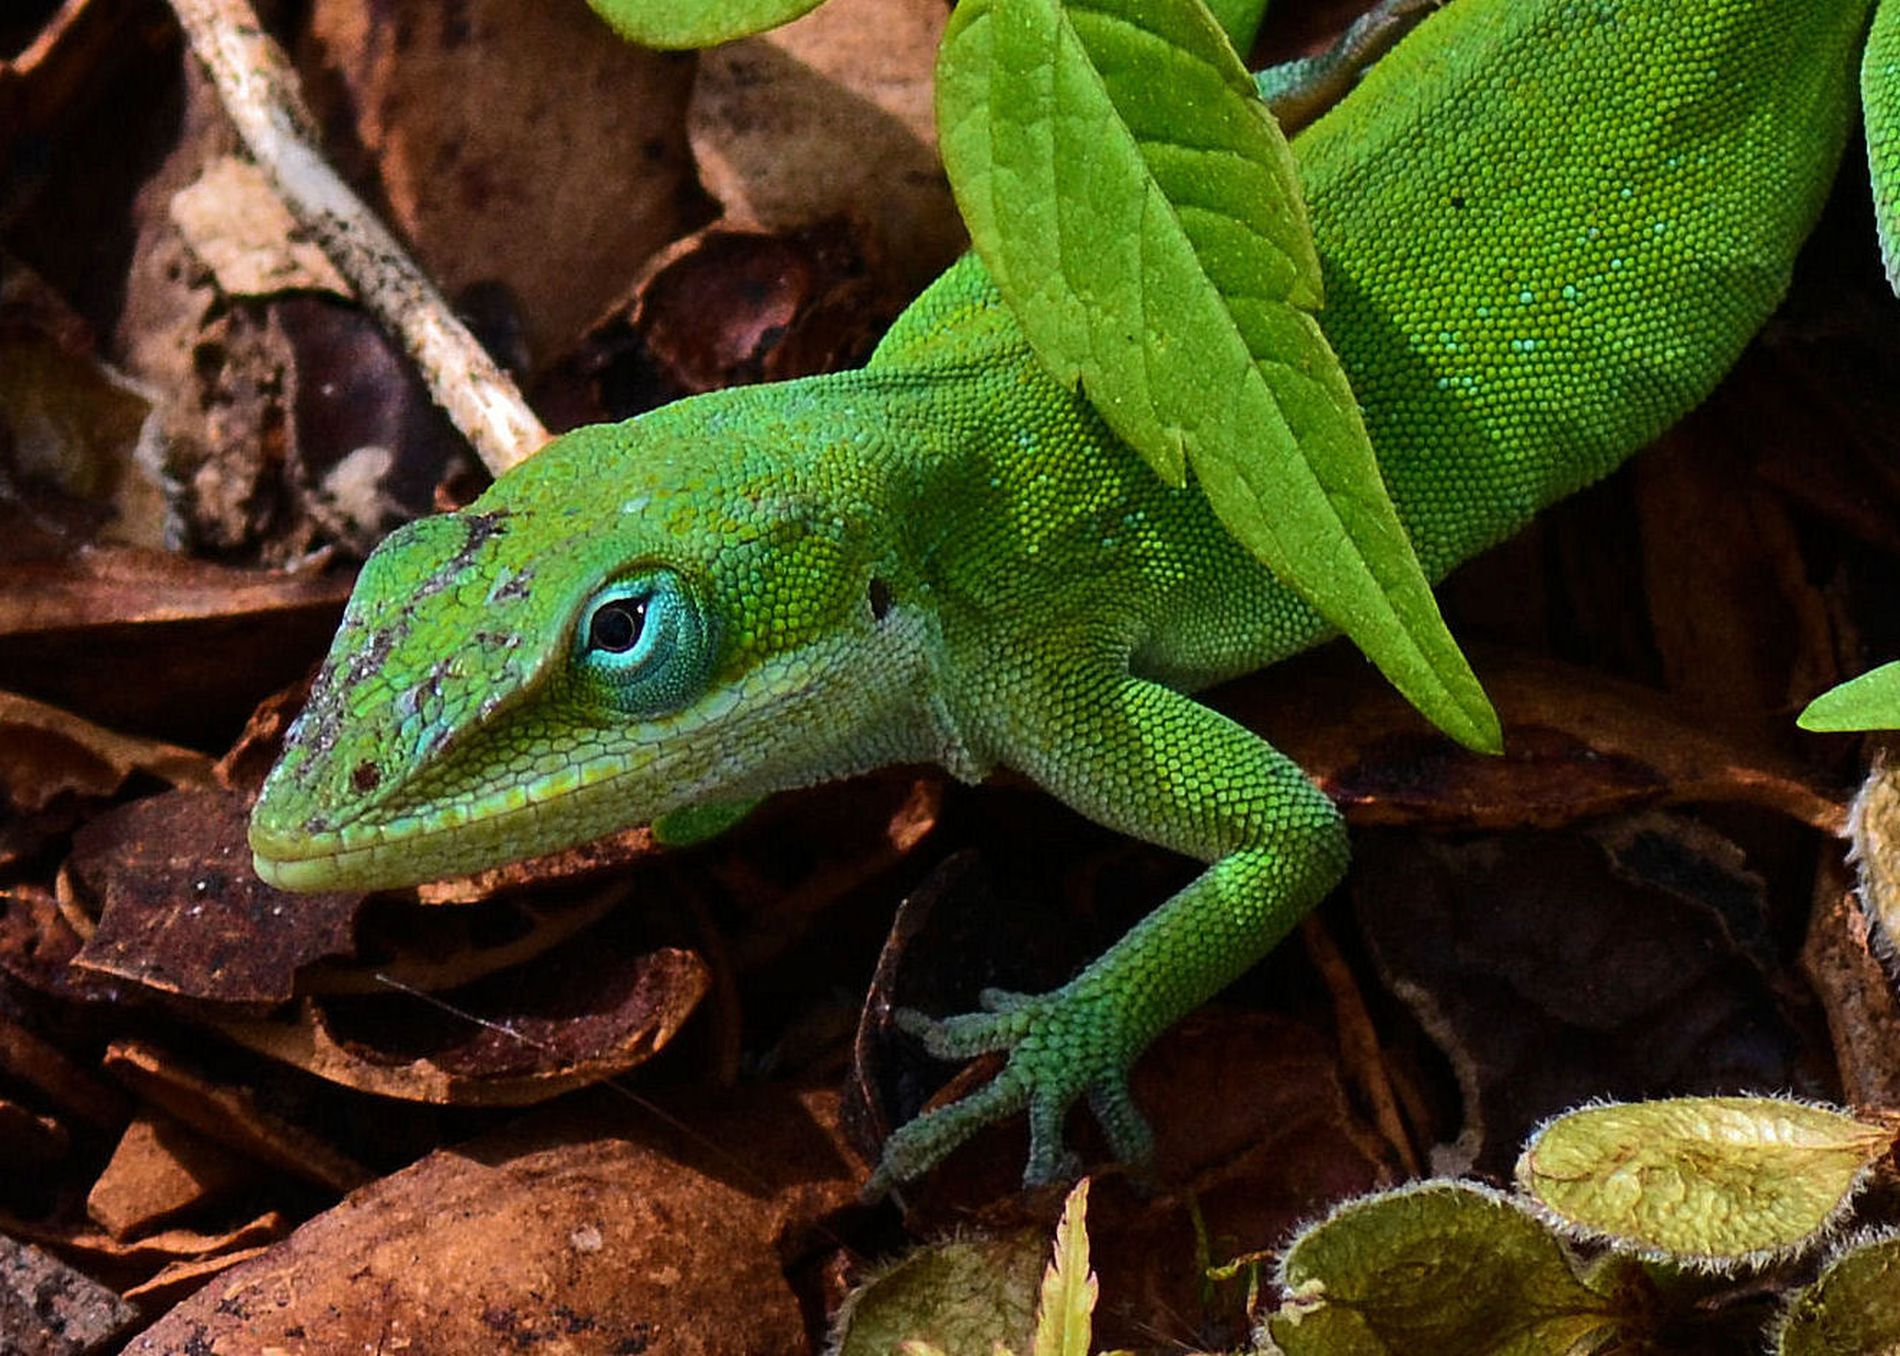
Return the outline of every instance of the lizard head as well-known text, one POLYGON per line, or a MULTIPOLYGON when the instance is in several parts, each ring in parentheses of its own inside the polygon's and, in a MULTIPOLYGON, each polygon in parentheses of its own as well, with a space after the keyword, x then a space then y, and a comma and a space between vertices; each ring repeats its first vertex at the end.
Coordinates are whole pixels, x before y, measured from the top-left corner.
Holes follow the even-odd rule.
POLYGON ((740 800, 892 760, 890 731, 912 720, 925 641, 919 614, 890 606, 888 523, 857 499, 826 439, 794 403, 737 390, 681 403, 621 425, 586 428, 554 441, 463 511, 414 522, 389 537, 366 564, 306 706, 252 813, 250 839, 260 876, 290 889, 394 888, 548 852, 687 807, 740 800))

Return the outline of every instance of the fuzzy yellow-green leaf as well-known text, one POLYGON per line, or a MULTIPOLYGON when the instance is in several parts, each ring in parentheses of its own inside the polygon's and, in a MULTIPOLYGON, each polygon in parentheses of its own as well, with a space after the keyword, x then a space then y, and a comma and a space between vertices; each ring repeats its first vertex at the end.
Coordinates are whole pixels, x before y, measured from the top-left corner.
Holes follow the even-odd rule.
POLYGON ((937 1356, 992 1356, 1000 1344, 1014 1351, 1025 1351, 1035 1328, 1038 1279, 1045 1251, 1044 1238, 1028 1232, 1002 1239, 959 1241, 916 1249, 854 1292, 834 1320, 833 1349, 840 1356, 885 1356, 906 1350, 906 1343, 937 1356))
POLYGON ((1469 1356, 1581 1356, 1607 1346, 1619 1333, 1610 1300, 1589 1288, 1574 1272, 1559 1240, 1542 1224, 1500 1194, 1457 1182, 1435 1182, 1354 1200, 1302 1234, 1289 1250, 1279 1279, 1292 1298, 1268 1320, 1267 1333, 1285 1356, 1397 1356, 1421 1352, 1457 1352, 1469 1356))
POLYGON ((1787 1308, 1775 1350, 1778 1356, 1837 1356, 1841 1353, 1855 1353, 1859 1356, 1900 1356, 1900 1235, 1890 1231, 1855 1239, 1830 1259, 1815 1282, 1796 1295, 1787 1308))
POLYGON ((1551 1121, 1527 1146, 1516 1167, 1519 1186, 1571 1228, 1614 1245, 1675 1261, 1718 1267, 1758 1263, 1810 1244, 1839 1217, 1871 1164, 1892 1148, 1895 1131, 1827 1108, 1767 1097, 1708 1097, 1586 1107, 1551 1121))

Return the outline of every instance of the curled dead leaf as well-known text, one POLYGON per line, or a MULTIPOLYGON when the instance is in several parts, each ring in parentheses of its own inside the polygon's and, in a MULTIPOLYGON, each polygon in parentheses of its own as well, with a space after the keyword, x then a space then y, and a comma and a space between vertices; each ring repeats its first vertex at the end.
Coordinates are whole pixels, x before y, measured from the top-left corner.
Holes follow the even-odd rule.
POLYGON ((301 675, 332 634, 350 590, 349 578, 233 569, 166 553, 103 547, 79 553, 12 560, 0 543, 0 686, 63 708, 114 729, 218 747, 239 727, 259 692, 287 685, 301 675), (128 674, 165 674, 166 682, 127 682, 128 674))
POLYGON ((134 772, 141 772, 180 787, 210 785, 212 763, 200 753, 161 742, 117 734, 71 713, 14 693, 0 691, 0 793, 16 810, 39 810, 63 792, 99 798, 113 795, 134 772))
POLYGON ((644 1062, 670 1041, 710 986, 706 965, 692 952, 670 949, 624 957, 584 937, 549 962, 492 987, 510 1002, 504 1011, 489 1006, 480 992, 458 991, 446 1016, 439 1007, 421 1008, 413 998, 383 999, 360 1011, 350 1011, 347 1000, 304 999, 288 1019, 219 1021, 218 1028, 238 1043, 346 1088, 404 1100, 462 1105, 529 1105, 624 1073, 644 1062), (407 1016, 400 1024, 389 1019, 392 1002, 407 1016))
POLYGON ((1477 647, 1478 668, 1506 726, 1506 751, 1501 758, 1465 753, 1429 731, 1421 719, 1341 646, 1302 657, 1216 695, 1220 707, 1266 735, 1315 778, 1355 824, 1471 829, 1547 828, 1652 805, 1721 801, 1762 806, 1830 835, 1845 828, 1845 803, 1786 755, 1738 737, 1714 733, 1685 718, 1669 695, 1547 659, 1477 647))
POLYGON ((329 1143, 267 1109, 249 1089, 209 1078, 154 1042, 122 1039, 108 1046, 102 1067, 152 1105, 206 1137, 297 1178, 337 1192, 348 1191, 369 1179, 368 1170, 329 1143))

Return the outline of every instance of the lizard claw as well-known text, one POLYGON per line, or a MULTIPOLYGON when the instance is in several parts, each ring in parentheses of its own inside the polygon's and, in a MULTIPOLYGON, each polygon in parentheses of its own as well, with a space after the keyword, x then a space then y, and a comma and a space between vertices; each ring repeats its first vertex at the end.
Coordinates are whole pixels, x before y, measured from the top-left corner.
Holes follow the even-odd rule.
POLYGON ((986 987, 978 993, 978 1005, 984 1012, 1005 1013, 1014 1011, 1035 1001, 1037 995, 991 987, 986 987))
POLYGON ((1023 1000, 1010 1009, 963 1014, 938 1019, 912 1009, 899 1009, 893 1015, 898 1028, 919 1039, 933 1057, 949 1061, 967 1060, 981 1054, 1013 1048, 1031 1024, 1032 1014, 1027 1010, 1030 999, 1015 995, 1009 996, 1023 1000))
POLYGON ((1120 1161, 1143 1163, 1152 1155, 1153 1136, 1129 1095, 1125 1070, 1130 1058, 1116 1009, 1072 985, 1038 996, 987 990, 980 1001, 990 1010, 937 1019, 906 1008, 894 1014, 899 1028, 919 1038, 932 1056, 957 1061, 992 1051, 1008 1050, 1008 1061, 994 1079, 955 1102, 923 1114, 897 1129, 886 1141, 880 1163, 865 1189, 871 1199, 929 1170, 984 1126, 1024 1110, 1028 1112, 1029 1150, 1023 1181, 1030 1187, 1075 1176, 1080 1164, 1063 1145, 1062 1128, 1069 1106, 1085 1095, 1120 1161))

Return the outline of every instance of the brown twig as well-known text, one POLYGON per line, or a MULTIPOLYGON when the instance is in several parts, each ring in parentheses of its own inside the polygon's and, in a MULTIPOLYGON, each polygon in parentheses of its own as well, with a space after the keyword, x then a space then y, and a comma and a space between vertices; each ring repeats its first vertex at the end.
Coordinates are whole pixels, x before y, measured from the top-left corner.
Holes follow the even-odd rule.
POLYGON ((247 0, 170 0, 193 51, 207 71, 228 114, 251 153, 293 215, 356 290, 362 303, 401 343, 417 365, 433 397, 496 476, 527 457, 549 436, 512 381, 459 321, 435 287, 388 230, 338 176, 318 150, 313 121, 302 101, 297 77, 280 47, 263 29, 247 0))

